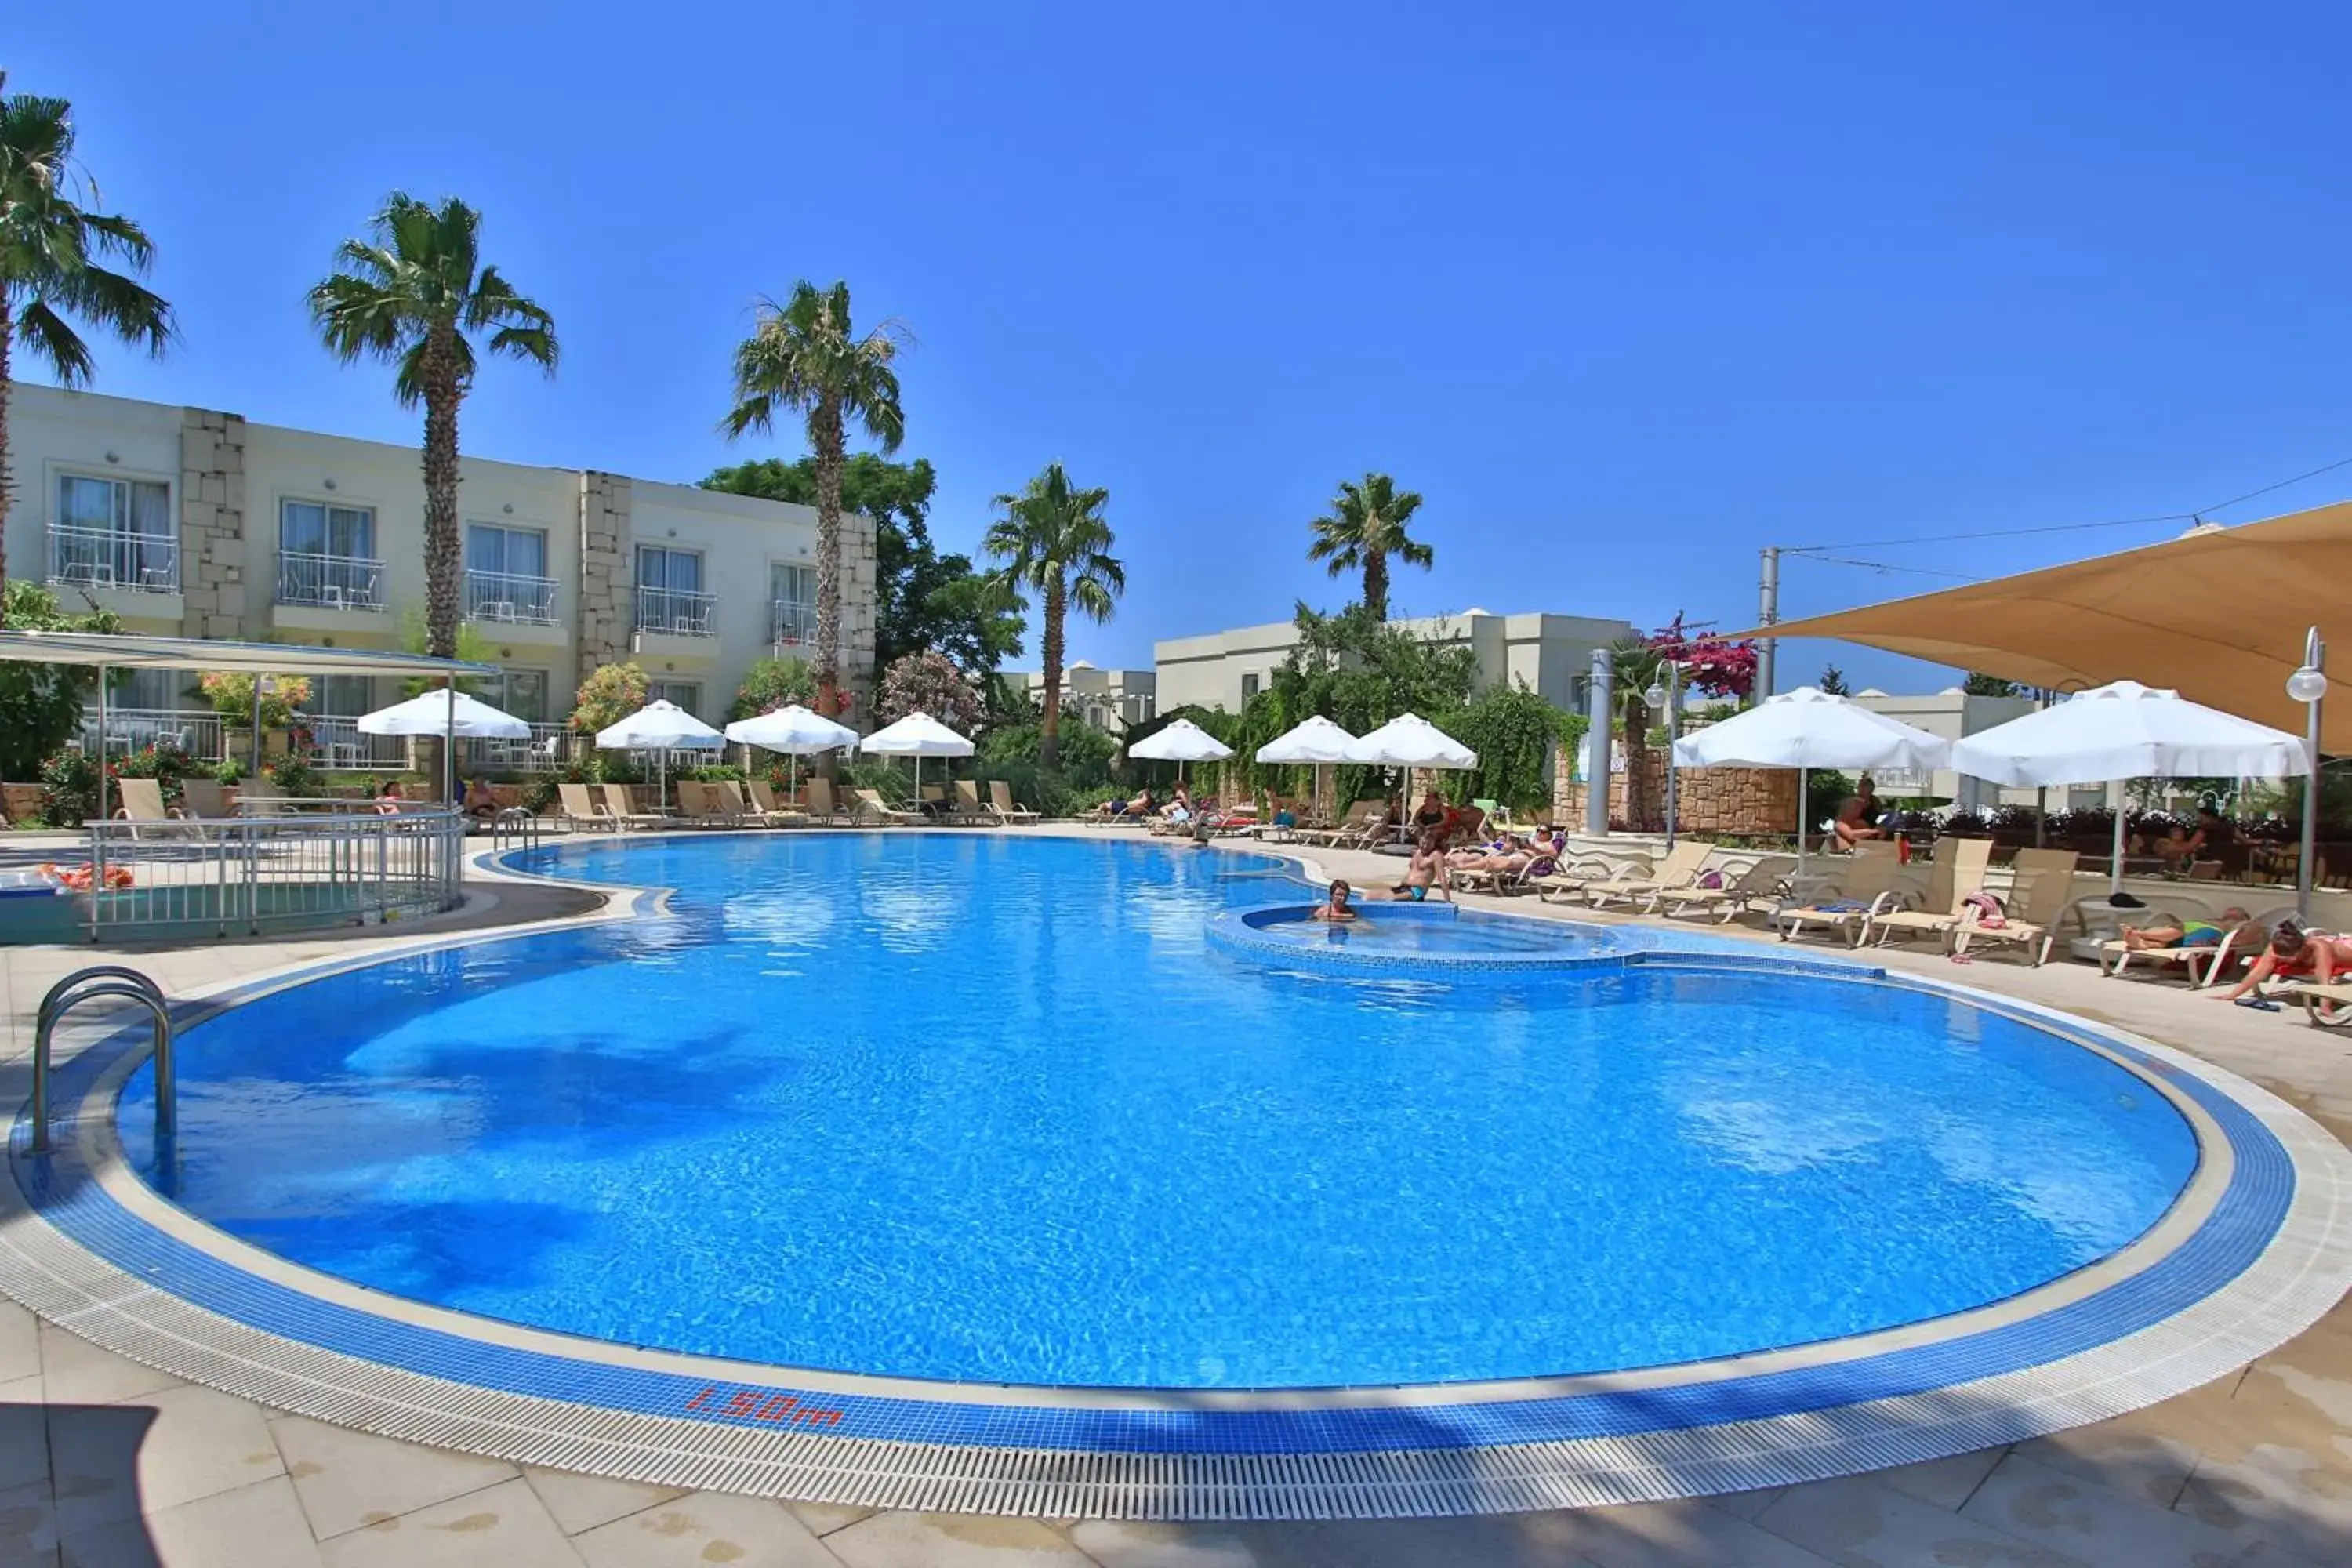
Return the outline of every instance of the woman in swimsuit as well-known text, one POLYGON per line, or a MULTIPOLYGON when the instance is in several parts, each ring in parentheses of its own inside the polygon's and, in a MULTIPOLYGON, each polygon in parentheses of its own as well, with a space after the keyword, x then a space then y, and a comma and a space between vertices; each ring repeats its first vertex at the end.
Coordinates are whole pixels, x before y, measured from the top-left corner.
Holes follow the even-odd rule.
POLYGON ((2308 975, 2321 984, 2329 984, 2337 973, 2352 973, 2352 941, 2305 931, 2292 925, 2283 925, 2273 933, 2269 947, 2257 959, 2243 980, 2219 999, 2234 1002, 2253 993, 2259 995, 2259 987, 2271 977, 2299 978, 2308 975))

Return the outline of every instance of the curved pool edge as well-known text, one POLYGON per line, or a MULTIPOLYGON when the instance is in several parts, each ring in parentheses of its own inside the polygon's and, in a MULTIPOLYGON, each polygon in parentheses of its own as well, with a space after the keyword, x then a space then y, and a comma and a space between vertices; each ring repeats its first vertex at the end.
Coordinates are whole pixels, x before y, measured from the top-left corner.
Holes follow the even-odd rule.
MULTIPOLYGON (((2232 1188, 2243 1173, 2274 1204, 2272 1220, 2217 1205, 2125 1283, 2173 1265, 2204 1237, 2203 1284, 2122 1333, 2111 1289, 1965 1334, 1919 1332, 2000 1312, 2001 1305, 1870 1337, 1680 1369, 1496 1385, 1230 1394, 1001 1389, 807 1373, 639 1351, 587 1359, 584 1342, 423 1308, 352 1287, 307 1295, 284 1282, 309 1270, 239 1268, 237 1244, 192 1219, 164 1234, 127 1198, 155 1197, 120 1160, 109 1092, 144 1054, 132 1029, 80 1056, 63 1102, 82 1112, 58 1157, 41 1162, 15 1151, 15 1182, 0 1185, 0 1287, 69 1331, 175 1375, 362 1430, 507 1458, 628 1479, 862 1506, 1122 1518, 1367 1516, 1481 1512, 1643 1500, 1784 1484, 2015 1441, 2152 1404, 2233 1368, 2307 1327, 2352 1283, 2352 1152, 2275 1096, 2195 1057, 2058 1012, 1935 980, 1886 981, 1965 999, 2116 1049, 2168 1098, 2211 1099, 2246 1140, 2224 1131, 2232 1188), (1998 1333, 2074 1348, 2011 1365, 1969 1343, 1998 1333), (450 1319, 472 1335, 415 1357, 420 1333, 447 1339, 450 1319), (190 1229, 231 1244, 180 1255, 190 1229), (519 1356, 561 1363, 518 1378, 519 1356), (1894 1335, 1921 1342, 1856 1356, 1894 1335), (158 1270, 205 1306, 155 1286, 158 1270), (1892 1382, 1888 1356, 1912 1358, 1892 1382)), ((196 1004, 208 1013, 320 974, 451 944, 533 934, 541 926, 432 940, 225 987, 196 1004)), ((659 889, 636 889, 626 918, 658 918, 659 889)), ((2105 1267, 2096 1265, 2015 1300, 2029 1303, 2105 1267)), ((1859 964, 1787 963, 1873 980, 1859 964)), ((1664 955, 1657 962, 1712 968, 1714 957, 1664 955)), ((1764 952, 1722 967, 1784 966, 1764 952)), ((2197 1124, 2202 1149, 2220 1129, 2210 1113, 2197 1124)))

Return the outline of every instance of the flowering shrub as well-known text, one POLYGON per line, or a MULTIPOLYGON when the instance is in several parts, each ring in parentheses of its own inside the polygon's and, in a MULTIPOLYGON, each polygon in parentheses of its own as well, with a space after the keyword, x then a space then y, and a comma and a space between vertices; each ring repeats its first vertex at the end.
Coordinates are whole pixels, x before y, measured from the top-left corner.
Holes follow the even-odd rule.
POLYGON ((40 767, 43 816, 51 826, 78 827, 96 813, 99 772, 97 759, 80 751, 63 751, 50 757, 40 767))
POLYGON ((649 699, 650 680, 643 668, 633 661, 602 666, 591 673, 579 688, 570 721, 572 729, 591 737, 642 709, 649 699))
POLYGON ((1689 686, 1706 695, 1744 699, 1753 693, 1759 673, 1759 650, 1755 641, 1732 639, 1685 631, 1683 616, 1678 614, 1672 624, 1655 632, 1645 641, 1662 655, 1683 663, 1689 686))
MULTIPOLYGON (((242 728, 252 724, 256 676, 248 672, 203 672, 197 682, 204 696, 228 724, 242 728)), ((282 674, 274 676, 274 689, 265 692, 262 699, 261 721, 264 730, 289 728, 296 712, 307 707, 313 692, 308 677, 282 674)))
POLYGON ((877 708, 877 719, 886 724, 919 710, 961 733, 969 734, 976 727, 984 710, 982 697, 953 662, 937 651, 928 649, 900 657, 884 670, 877 708))

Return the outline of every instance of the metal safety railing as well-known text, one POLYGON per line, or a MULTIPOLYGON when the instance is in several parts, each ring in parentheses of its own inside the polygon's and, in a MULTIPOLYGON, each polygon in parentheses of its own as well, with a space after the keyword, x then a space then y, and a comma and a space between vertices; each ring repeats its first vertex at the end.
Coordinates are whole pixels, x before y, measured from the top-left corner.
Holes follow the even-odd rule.
POLYGON ((160 1154, 176 1131, 176 1080, 173 1047, 174 1027, 164 994, 152 979, 138 970, 118 965, 99 965, 79 970, 57 983, 45 995, 37 1009, 33 1057, 30 1149, 37 1154, 49 1151, 49 1091, 55 1029, 67 1014, 85 1002, 110 999, 136 1002, 149 1013, 152 1021, 155 1099, 155 1135, 160 1154))
POLYGON ((85 923, 91 940, 129 940, 210 931, 218 934, 421 918, 454 908, 460 900, 466 818, 461 812, 439 805, 383 812, 367 802, 321 802, 352 809, 306 812, 287 804, 267 807, 274 812, 226 820, 110 821, 90 824, 90 861, 85 923))
POLYGON ((49 583, 58 586, 118 588, 149 593, 175 594, 180 591, 177 532, 151 533, 52 523, 49 528, 49 583))

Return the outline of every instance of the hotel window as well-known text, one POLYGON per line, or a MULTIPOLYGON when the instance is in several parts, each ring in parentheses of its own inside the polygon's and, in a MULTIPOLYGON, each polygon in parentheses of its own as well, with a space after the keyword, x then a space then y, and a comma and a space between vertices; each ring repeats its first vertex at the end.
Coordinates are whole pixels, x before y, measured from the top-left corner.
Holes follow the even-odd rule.
POLYGON ((1258 673, 1244 673, 1241 679, 1241 695, 1244 703, 1259 693, 1261 678, 1258 673))
POLYGON ((698 714, 701 688, 698 682, 654 681, 648 685, 648 701, 666 700, 690 714, 698 714))
POLYGON ((636 557, 636 625, 638 630, 694 636, 709 636, 711 596, 703 592, 703 558, 698 552, 640 544, 636 557))
POLYGON ((546 723, 550 681, 546 670, 504 669, 496 680, 485 683, 483 700, 516 718, 533 723, 546 723))
POLYGON ((809 566, 778 563, 772 565, 772 640, 778 643, 806 644, 815 641, 817 591, 815 568, 809 566))
POLYGON ((365 676, 331 675, 314 678, 311 682, 312 695, 305 709, 309 716, 355 719, 373 711, 377 705, 374 700, 373 678, 365 676))
POLYGON ((56 522, 52 531, 50 581, 61 584, 90 584, 168 592, 177 591, 177 532, 171 510, 169 485, 159 481, 114 479, 68 473, 58 475, 56 522))
POLYGON ((284 552, 343 560, 373 560, 373 509, 347 507, 289 500, 282 503, 280 549, 284 552))
POLYGON ((374 558, 373 509, 344 506, 289 499, 280 504, 278 600, 279 604, 373 610, 383 608, 382 563, 374 558))
POLYGON ((554 585, 549 577, 546 531, 471 522, 467 527, 465 614, 472 619, 554 625, 554 585))

